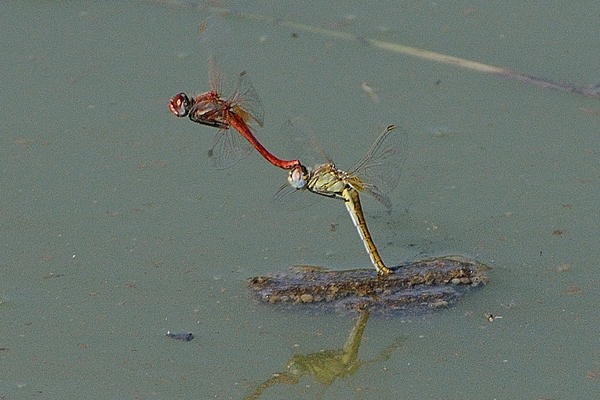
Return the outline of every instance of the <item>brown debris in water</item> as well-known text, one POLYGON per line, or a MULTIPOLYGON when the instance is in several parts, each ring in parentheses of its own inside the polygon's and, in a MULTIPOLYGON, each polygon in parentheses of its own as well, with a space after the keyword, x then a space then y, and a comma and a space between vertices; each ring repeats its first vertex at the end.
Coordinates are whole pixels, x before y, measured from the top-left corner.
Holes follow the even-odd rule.
POLYGON ((343 310, 355 310, 360 307, 367 310, 384 312, 397 311, 417 312, 451 305, 470 288, 488 282, 484 272, 488 267, 474 260, 456 256, 448 256, 423 260, 403 266, 392 268, 394 273, 386 276, 378 276, 374 269, 332 271, 316 267, 294 267, 291 273, 272 276, 249 278, 247 282, 252 297, 263 303, 270 303, 321 305, 343 310))

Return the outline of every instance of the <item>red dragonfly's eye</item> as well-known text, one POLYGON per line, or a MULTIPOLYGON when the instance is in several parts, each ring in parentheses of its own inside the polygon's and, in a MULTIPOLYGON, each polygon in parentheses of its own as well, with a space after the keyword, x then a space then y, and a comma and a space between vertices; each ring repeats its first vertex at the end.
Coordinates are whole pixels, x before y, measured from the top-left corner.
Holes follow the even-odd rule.
POLYGON ((169 109, 172 113, 178 117, 184 117, 188 114, 190 102, 189 99, 185 93, 180 93, 170 98, 169 103, 169 109))

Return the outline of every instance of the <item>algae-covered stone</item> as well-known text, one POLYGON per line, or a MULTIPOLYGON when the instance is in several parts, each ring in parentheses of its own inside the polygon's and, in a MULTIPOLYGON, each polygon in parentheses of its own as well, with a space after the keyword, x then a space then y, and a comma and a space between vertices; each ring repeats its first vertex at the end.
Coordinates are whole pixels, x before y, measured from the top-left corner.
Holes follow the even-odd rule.
POLYGON ((393 273, 385 276, 378 275, 374 269, 363 269, 335 271, 312 267, 294 267, 291 272, 267 277, 256 277, 248 279, 248 286, 251 296, 261 302, 273 304, 300 304, 351 311, 363 309, 373 312, 392 313, 417 313, 449 306, 455 303, 459 297, 472 288, 487 283, 486 271, 488 267, 474 260, 458 256, 448 256, 427 259, 392 268, 393 273))

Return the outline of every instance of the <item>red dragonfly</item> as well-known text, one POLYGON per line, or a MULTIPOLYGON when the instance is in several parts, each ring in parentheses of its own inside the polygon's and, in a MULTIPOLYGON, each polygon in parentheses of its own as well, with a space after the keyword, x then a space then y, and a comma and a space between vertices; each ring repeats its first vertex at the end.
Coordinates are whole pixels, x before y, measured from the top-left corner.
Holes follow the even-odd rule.
POLYGON ((271 154, 257 139, 248 125, 255 122, 262 127, 263 119, 263 110, 258 96, 253 86, 248 79, 245 72, 241 72, 236 90, 230 98, 226 100, 221 96, 219 89, 219 81, 214 59, 209 61, 211 91, 201 94, 194 98, 189 96, 182 92, 170 98, 169 105, 170 111, 179 118, 187 116, 193 121, 205 125, 219 128, 220 131, 215 138, 215 144, 209 153, 214 157, 216 167, 220 169, 228 168, 247 155, 249 151, 248 147, 238 143, 238 136, 230 131, 230 127, 234 128, 240 134, 266 159, 272 164, 280 168, 290 170, 301 164, 298 160, 285 161, 271 154))

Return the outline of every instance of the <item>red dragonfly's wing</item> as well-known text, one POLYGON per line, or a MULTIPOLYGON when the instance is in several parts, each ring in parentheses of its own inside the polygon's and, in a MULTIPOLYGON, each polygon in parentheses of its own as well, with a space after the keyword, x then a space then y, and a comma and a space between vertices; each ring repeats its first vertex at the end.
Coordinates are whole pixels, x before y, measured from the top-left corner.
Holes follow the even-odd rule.
POLYGON ((227 129, 220 129, 214 139, 213 146, 209 151, 209 156, 212 160, 214 167, 218 169, 226 169, 234 165, 241 160, 245 158, 252 152, 253 148, 249 142, 235 130, 231 128, 227 129))
POLYGON ((230 100, 233 107, 242 117, 246 123, 250 123, 248 116, 254 121, 255 121, 261 126, 263 126, 264 118, 264 109, 257 92, 248 77, 245 71, 240 74, 236 90, 230 100))

